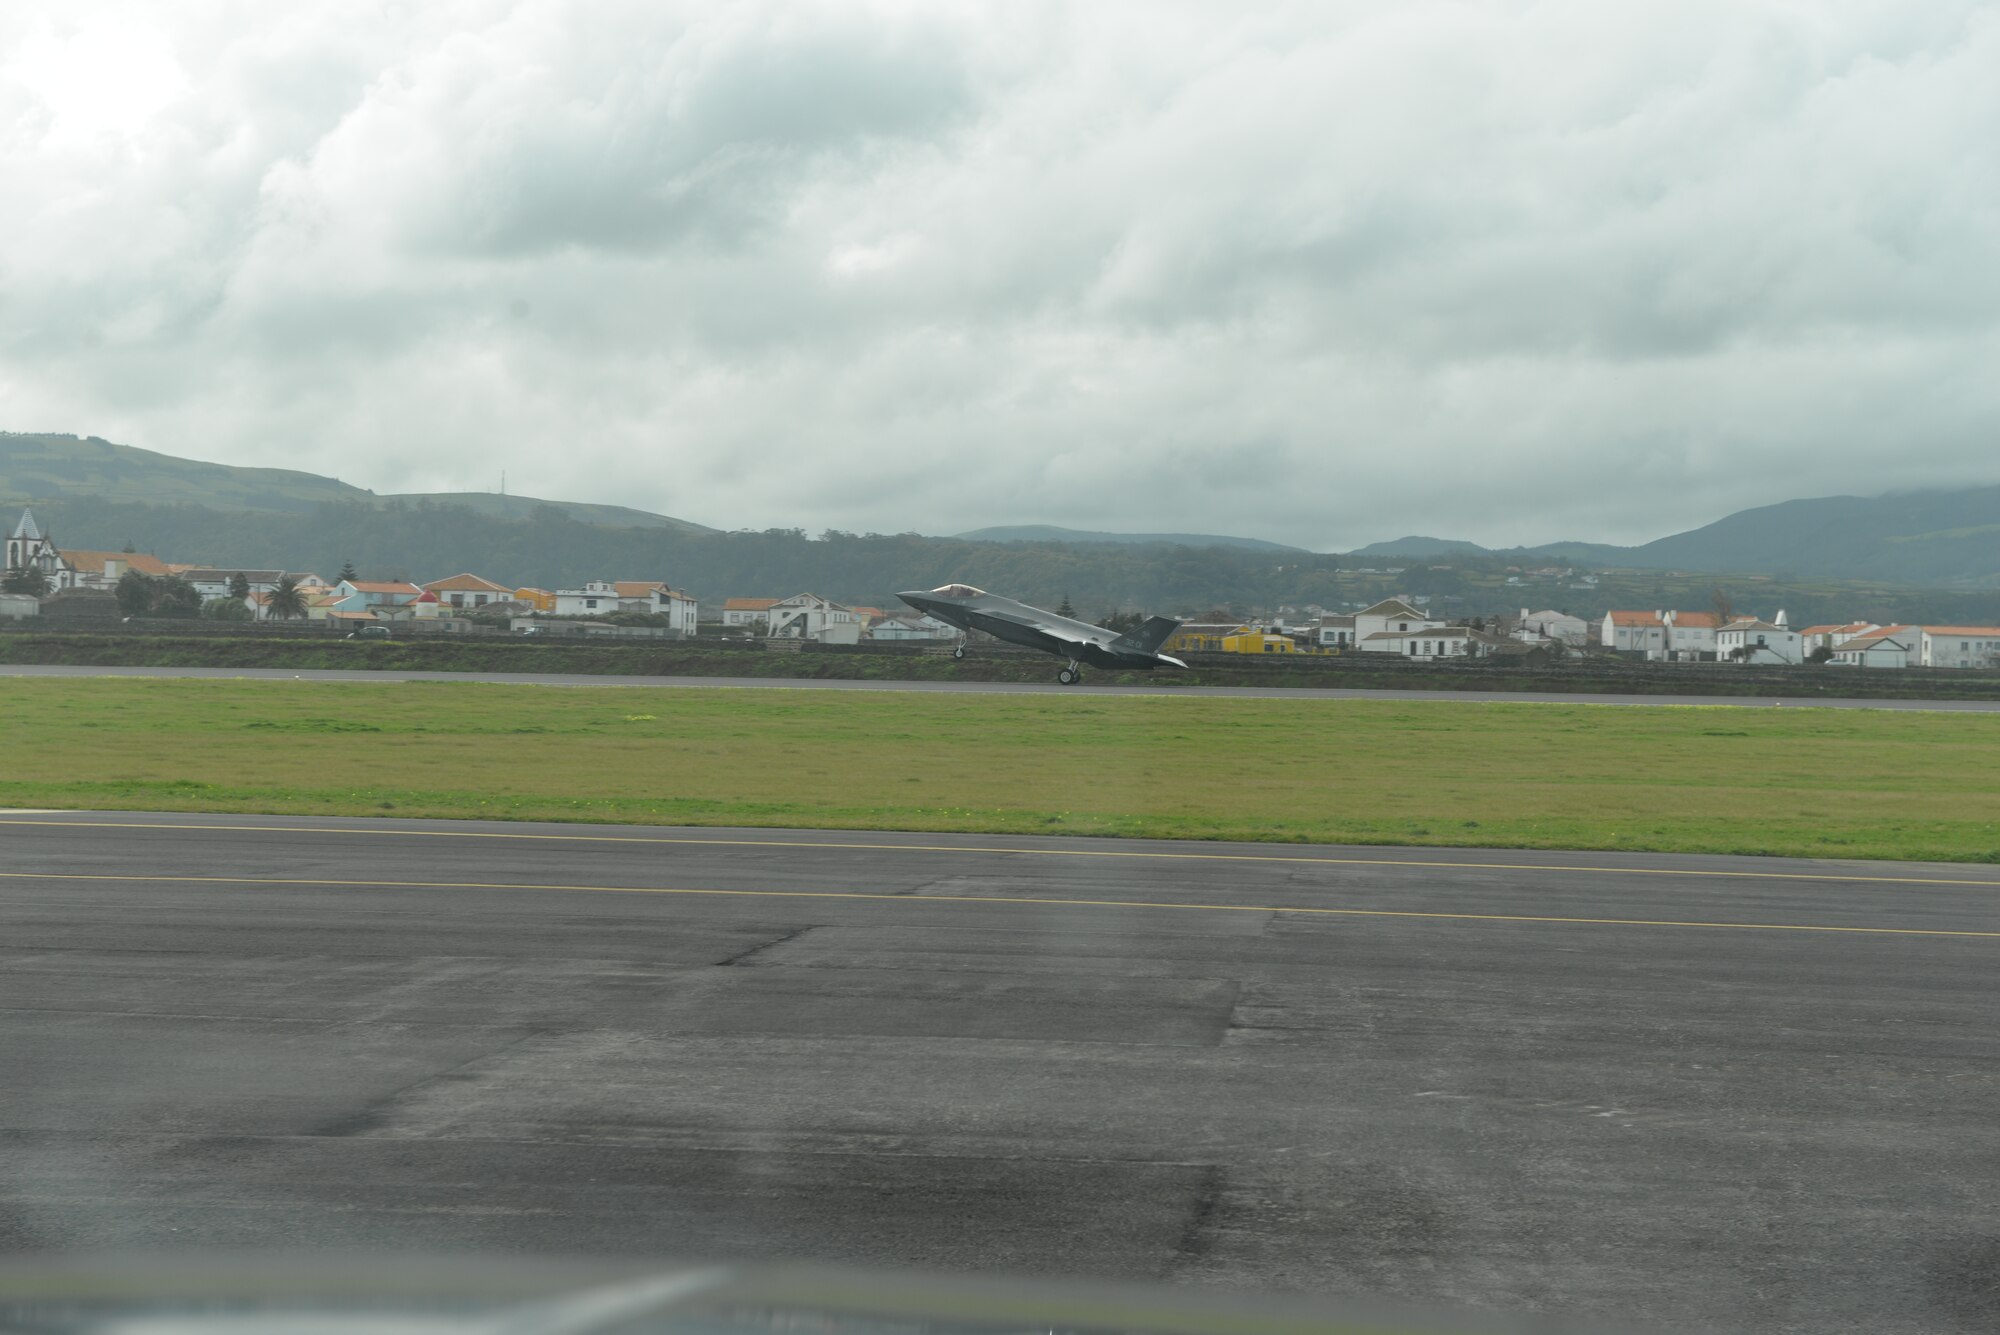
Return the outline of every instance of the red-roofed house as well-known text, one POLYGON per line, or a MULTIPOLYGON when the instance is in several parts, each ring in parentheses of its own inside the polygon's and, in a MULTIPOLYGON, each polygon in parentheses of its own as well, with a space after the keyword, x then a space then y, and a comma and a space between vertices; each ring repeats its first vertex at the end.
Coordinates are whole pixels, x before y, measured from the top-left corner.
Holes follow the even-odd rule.
POLYGON ((726 600, 723 606, 723 625, 733 627, 768 626, 770 608, 780 600, 771 598, 757 598, 733 597, 726 600))
POLYGON ((1611 610, 1607 612, 1602 624, 1600 642, 1604 647, 1622 651, 1643 653, 1650 657, 1664 655, 1667 625, 1660 611, 1611 610))
POLYGON ((513 601, 517 595, 514 589, 469 573, 461 573, 444 579, 428 582, 422 586, 425 591, 435 594, 439 603, 454 608, 476 608, 492 603, 513 601))
POLYGON ((1667 657, 1675 661, 1699 661, 1716 653, 1716 633, 1720 626, 1720 619, 1714 612, 1667 610, 1662 615, 1665 632, 1667 657))
POLYGON ((1910 665, 1912 655, 1918 643, 1918 637, 1907 633, 1882 632, 1877 634, 1856 636, 1845 639, 1831 649, 1831 658, 1827 661, 1832 665, 1874 668, 1903 668, 1910 665))
POLYGON ((1825 624, 1806 627, 1799 632, 1804 651, 1808 657, 1821 648, 1835 649, 1848 640, 1863 636, 1874 637, 1884 632, 1887 628, 1868 623, 1855 622, 1842 624, 1825 624))
POLYGON ((2000 667, 2000 626, 1925 626, 1921 627, 1919 663, 1927 667, 1972 668, 2000 667))
POLYGON ((342 580, 334 587, 340 598, 334 609, 341 612, 373 612, 376 608, 403 606, 413 602, 425 592, 419 586, 403 581, 368 581, 342 580))

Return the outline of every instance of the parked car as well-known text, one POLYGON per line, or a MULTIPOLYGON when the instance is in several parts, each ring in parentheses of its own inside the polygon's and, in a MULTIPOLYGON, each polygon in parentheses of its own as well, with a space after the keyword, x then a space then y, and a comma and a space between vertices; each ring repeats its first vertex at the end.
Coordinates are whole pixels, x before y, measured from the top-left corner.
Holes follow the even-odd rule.
POLYGON ((346 639, 386 639, 391 638, 391 631, 389 627, 380 625, 369 625, 359 627, 346 635, 346 639))

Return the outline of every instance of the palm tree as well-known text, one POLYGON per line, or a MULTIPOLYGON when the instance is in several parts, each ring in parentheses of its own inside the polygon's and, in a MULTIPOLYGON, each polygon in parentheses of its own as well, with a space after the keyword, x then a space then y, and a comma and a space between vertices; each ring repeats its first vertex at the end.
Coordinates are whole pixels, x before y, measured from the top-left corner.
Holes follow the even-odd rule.
POLYGON ((280 619, 290 619, 303 618, 309 614, 305 597, 300 591, 297 578, 288 574, 280 578, 268 598, 267 605, 270 616, 280 619))

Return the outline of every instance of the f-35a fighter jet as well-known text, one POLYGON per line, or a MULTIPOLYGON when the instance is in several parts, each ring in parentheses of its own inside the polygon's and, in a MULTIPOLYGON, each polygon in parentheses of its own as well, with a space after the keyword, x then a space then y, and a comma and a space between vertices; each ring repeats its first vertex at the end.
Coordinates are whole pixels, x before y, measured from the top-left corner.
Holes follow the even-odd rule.
MULTIPOLYGON (((897 596, 911 607, 964 631, 981 630, 1008 642, 1037 649, 1067 661, 1056 677, 1064 685, 1081 681, 1081 667, 1086 664, 1109 669, 1152 669, 1160 666, 1187 667, 1183 661, 1158 652, 1159 647, 1181 623, 1166 617, 1152 617, 1135 630, 1124 634, 1043 610, 964 584, 950 584, 933 590, 900 592, 897 596)), ((954 650, 954 657, 963 658, 967 649, 962 641, 954 650)))

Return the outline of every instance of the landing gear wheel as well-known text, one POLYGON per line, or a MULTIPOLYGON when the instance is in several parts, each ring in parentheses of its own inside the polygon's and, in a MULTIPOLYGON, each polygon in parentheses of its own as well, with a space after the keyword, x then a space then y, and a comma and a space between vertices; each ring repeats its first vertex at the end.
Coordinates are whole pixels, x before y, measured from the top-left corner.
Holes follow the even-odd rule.
POLYGON ((953 646, 952 655, 954 659, 963 660, 966 655, 966 650, 964 644, 953 646))
POLYGON ((1057 679, 1060 684, 1069 685, 1077 683, 1080 679, 1080 673, 1072 669, 1064 668, 1059 671, 1057 679))

